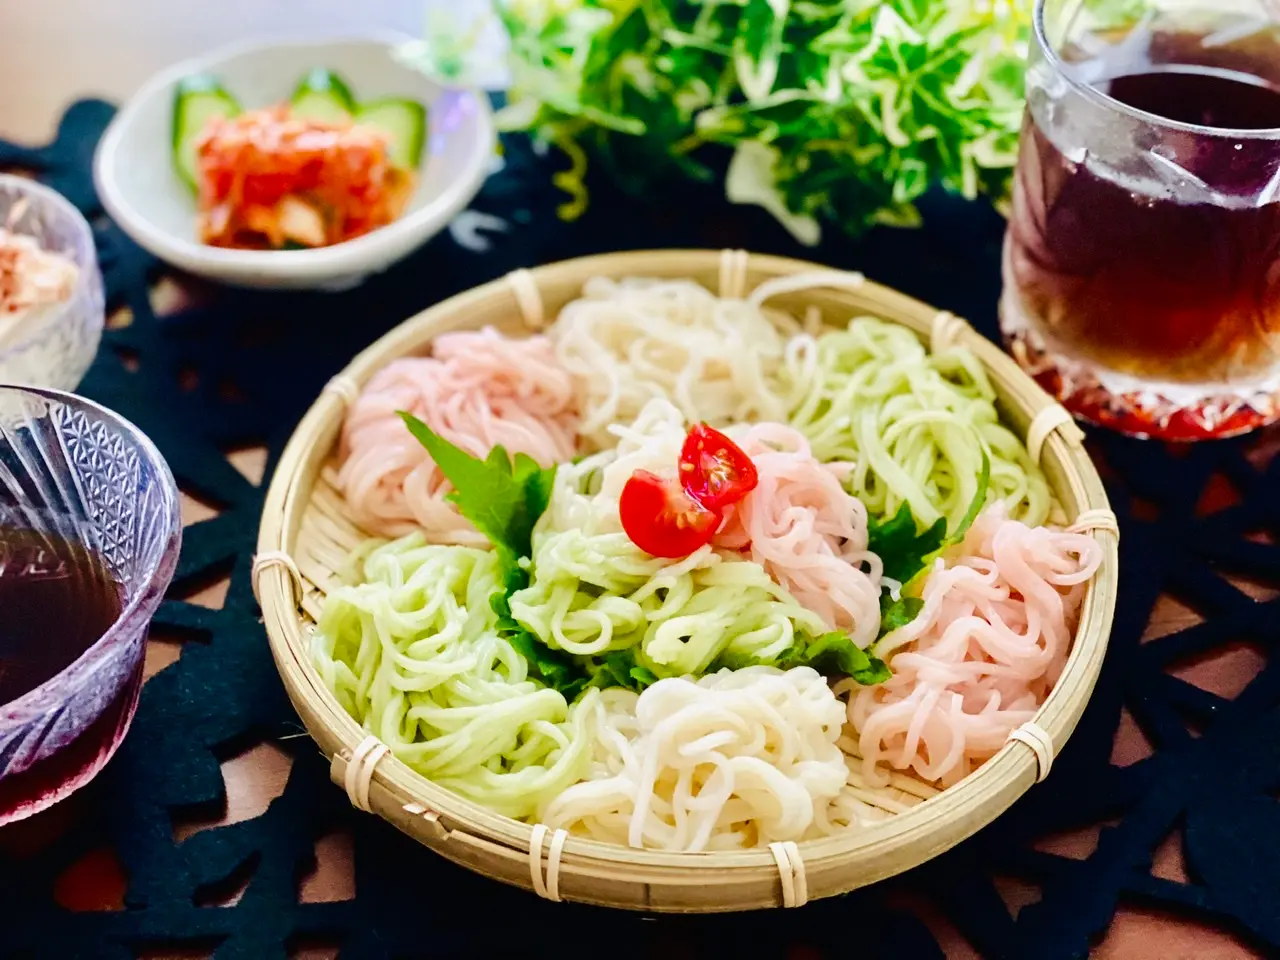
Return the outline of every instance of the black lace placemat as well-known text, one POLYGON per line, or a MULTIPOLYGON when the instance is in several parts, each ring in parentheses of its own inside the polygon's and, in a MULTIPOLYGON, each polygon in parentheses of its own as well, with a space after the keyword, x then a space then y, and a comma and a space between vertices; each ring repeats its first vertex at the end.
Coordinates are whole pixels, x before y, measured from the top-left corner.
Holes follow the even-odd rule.
POLYGON ((799 247, 760 209, 730 207, 714 186, 636 199, 596 185, 589 214, 575 225, 557 220, 548 164, 517 139, 506 144, 505 166, 483 190, 463 222, 397 267, 350 293, 328 294, 215 291, 206 305, 158 317, 149 290, 160 269, 101 214, 90 176, 93 147, 113 109, 89 100, 68 109, 54 143, 36 150, 0 143, 0 166, 30 170, 71 199, 94 223, 111 310, 127 305, 133 320, 110 331, 81 391, 140 424, 162 450, 182 486, 217 514, 188 528, 178 575, 156 623, 187 638, 180 658, 147 683, 130 737, 89 791, 85 816, 36 855, 0 854, 0 957, 119 958, 213 951, 219 959, 270 960, 310 944, 340 945, 342 958, 491 956, 549 952, 617 957, 941 957, 929 918, 945 917, 986 957, 1083 957, 1122 904, 1157 908, 1236 932, 1262 952, 1280 949, 1280 678, 1273 659, 1279 620, 1280 462, 1264 455, 1275 437, 1173 450, 1103 435, 1093 437, 1123 529, 1119 609, 1107 661, 1089 709, 1049 780, 971 841, 897 880, 795 911, 661 919, 544 901, 457 868, 347 804, 287 703, 268 652, 248 578, 264 490, 228 463, 228 452, 265 443, 269 472, 292 428, 328 378, 382 332, 429 304, 513 269, 591 252, 670 246, 734 247, 806 257, 853 269, 966 317, 994 336, 1002 220, 987 208, 944 197, 929 197, 922 231, 881 230, 856 243, 833 234, 817 251, 799 247), (193 832, 176 828, 220 813, 226 799, 220 763, 265 740, 294 755, 283 791, 259 817, 193 832), (102 849, 114 850, 128 882, 124 910, 74 911, 59 905, 56 887, 63 870, 102 849), (343 902, 301 902, 300 883, 314 864, 316 843, 337 830, 354 837, 355 895, 343 902), (1188 662, 1243 651, 1257 660, 1257 676, 1241 691, 1212 691, 1181 676, 1188 662), (1190 629, 1141 643, 1156 599, 1169 592, 1203 619, 1190 629), (1150 755, 1124 766, 1112 765, 1113 737, 1120 723, 1136 722, 1151 746, 1150 755), (1152 875, 1152 855, 1174 833, 1182 842, 1189 882, 1152 875), (1095 848, 1080 860, 1054 852, 1044 838, 1101 824, 1095 848), (216 610, 181 599, 230 573, 226 602, 216 610), (999 893, 1007 877, 1040 896, 1014 914, 999 893))

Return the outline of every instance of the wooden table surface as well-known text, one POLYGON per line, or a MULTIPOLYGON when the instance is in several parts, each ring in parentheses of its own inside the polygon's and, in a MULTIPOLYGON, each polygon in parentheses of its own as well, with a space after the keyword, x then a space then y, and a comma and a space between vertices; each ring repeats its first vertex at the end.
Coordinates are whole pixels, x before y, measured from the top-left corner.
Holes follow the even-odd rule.
MULTIPOLYGON (((37 4, 22 0, 0 0, 0 34, 8 41, 0 63, 0 137, 38 142, 48 138, 63 107, 78 96, 96 95, 119 101, 163 65, 247 35, 303 28, 327 32, 378 27, 417 32, 423 17, 423 0, 366 0, 359 4, 334 0, 220 0, 216 3, 174 4, 157 0, 59 0, 37 4)), ((1122 909, 1093 956, 1107 960, 1242 960, 1262 956, 1233 935, 1166 914, 1128 907, 1122 909)), ((273 744, 261 744, 221 764, 228 797, 221 817, 178 826, 179 835, 257 817, 283 791, 292 761, 288 753, 273 744)), ((57 899, 70 910, 122 909, 125 879, 113 853, 105 849, 88 855, 62 874, 57 899)), ((317 866, 301 885, 303 901, 349 900, 354 894, 351 838, 340 834, 324 838, 317 847, 317 866)), ((1243 645, 1181 669, 1177 676, 1224 697, 1235 696, 1257 672, 1262 659, 1243 645)), ((28 822, 0 829, 0 850, 38 855, 39 848, 76 818, 94 816, 74 799, 28 822)), ((1155 609, 1146 637, 1152 639, 1200 622, 1199 615, 1167 596, 1155 609)), ((1117 734, 1112 762, 1128 765, 1149 755, 1150 746, 1126 712, 1117 734)), ((920 903, 921 913, 950 958, 976 958, 978 954, 947 921, 920 903)), ((1097 847, 1098 826, 1041 841, 1041 850, 1082 859, 1097 847)), ((1188 878, 1177 833, 1157 851, 1151 871, 1157 876, 1185 883, 1188 878)), ((151 677, 182 656, 182 639, 155 633, 147 648, 146 673, 151 677)), ((229 460, 255 483, 261 482, 266 451, 254 449, 232 453, 229 460)), ((1001 894, 1014 912, 1037 898, 1034 888, 1011 880, 1000 885, 1001 894)), ((184 521, 189 524, 213 517, 216 511, 184 495, 184 521)), ((228 589, 225 581, 205 589, 192 601, 219 609, 228 589)), ((293 955, 304 960, 336 957, 336 948, 307 947, 293 955)), ((1232 581, 1261 600, 1278 594, 1271 586, 1232 581)), ((161 298, 182 298, 181 288, 167 282, 156 294, 161 298)), ((157 960, 201 955, 160 951, 144 954, 157 960)), ((242 890, 223 900, 235 903, 242 890)))

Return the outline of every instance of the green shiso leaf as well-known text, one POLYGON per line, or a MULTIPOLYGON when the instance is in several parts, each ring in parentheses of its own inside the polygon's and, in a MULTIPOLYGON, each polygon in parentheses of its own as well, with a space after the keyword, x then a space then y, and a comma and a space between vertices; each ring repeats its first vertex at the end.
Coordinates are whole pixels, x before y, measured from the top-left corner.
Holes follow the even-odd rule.
POLYGON ((502 446, 495 446, 485 460, 478 459, 436 434, 424 422, 401 410, 400 415, 410 432, 423 446, 454 489, 448 496, 462 514, 499 548, 503 548, 515 558, 530 556, 533 527, 549 503, 556 467, 543 468, 525 454, 517 453, 513 461, 502 446))
POLYGON ((547 646, 512 615, 510 597, 530 584, 527 565, 520 562, 531 555, 533 527, 549 505, 556 467, 544 468, 526 454, 518 453, 512 458, 502 446, 495 446, 484 460, 478 459, 432 431, 423 421, 403 411, 400 415, 412 435, 422 444, 455 490, 448 496, 462 514, 493 543, 499 560, 499 588, 490 596, 490 605, 496 616, 496 630, 528 661, 532 673, 548 686, 562 693, 570 703, 588 687, 623 687, 639 692, 656 681, 656 675, 636 662, 634 649, 612 652, 599 657, 577 657, 547 646))
POLYGON ((572 701, 591 681, 590 673, 573 657, 547 647, 511 615, 510 596, 527 586, 530 578, 520 559, 530 556, 533 527, 549 504, 556 467, 543 468, 527 455, 518 452, 512 460, 504 448, 496 445, 482 461, 435 433, 419 419, 403 411, 399 413, 411 434, 421 443, 455 490, 448 497, 468 520, 493 543, 499 559, 500 588, 490 596, 490 605, 497 617, 496 629, 528 662, 537 677, 572 701))
POLYGON ((946 548, 961 542, 986 502, 990 485, 990 457, 982 450, 982 465, 974 495, 964 516, 954 530, 948 534, 945 519, 940 519, 923 531, 919 531, 910 507, 904 502, 893 517, 887 520, 868 519, 868 549, 882 559, 885 577, 904 585, 908 584, 927 571, 946 548))
POLYGON ((850 676, 859 684, 868 686, 883 683, 892 675, 887 665, 869 651, 858 648, 846 633, 835 631, 816 638, 801 637, 779 655, 771 659, 762 659, 729 653, 722 655, 708 672, 724 669, 736 670, 755 665, 771 666, 786 670, 802 666, 808 666, 827 676, 850 676))

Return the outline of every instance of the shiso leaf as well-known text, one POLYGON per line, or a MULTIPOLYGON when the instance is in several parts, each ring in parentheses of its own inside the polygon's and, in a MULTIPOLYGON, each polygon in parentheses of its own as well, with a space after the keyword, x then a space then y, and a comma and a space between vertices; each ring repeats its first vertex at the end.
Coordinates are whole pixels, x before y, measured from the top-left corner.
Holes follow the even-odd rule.
POLYGON ((490 596, 490 605, 497 618, 496 629, 528 662, 533 672, 547 685, 561 692, 570 702, 585 688, 592 677, 577 659, 548 647, 512 616, 509 597, 529 584, 528 572, 519 561, 531 554, 532 529, 549 504, 556 467, 543 468, 527 454, 517 453, 513 460, 502 446, 495 446, 484 460, 477 459, 435 433, 419 419, 403 411, 399 413, 411 433, 422 444, 455 490, 448 497, 468 520, 493 543, 499 560, 499 588, 490 596))
POLYGON ((868 525, 868 550, 881 558, 885 577, 900 583, 907 583, 925 566, 926 558, 942 547, 946 534, 946 520, 941 518, 922 532, 918 533, 916 521, 908 504, 903 503, 896 514, 887 521, 881 522, 871 518, 868 525))
POLYGON ((945 519, 940 519, 923 531, 918 531, 917 523, 908 504, 903 503, 895 515, 887 520, 868 519, 868 549, 880 557, 884 567, 884 576, 901 584, 909 584, 932 566, 933 561, 949 547, 961 542, 985 504, 990 486, 990 459, 984 448, 982 452, 982 464, 974 495, 964 516, 954 530, 947 534, 945 519))
POLYGON ((866 651, 857 647, 848 635, 842 632, 831 632, 807 643, 800 649, 793 647, 796 652, 792 659, 784 659, 780 664, 785 669, 801 665, 811 666, 820 673, 849 676, 861 685, 868 686, 883 683, 891 677, 891 671, 885 663, 866 651))
POLYGON ((448 496, 462 515, 497 546, 505 548, 516 558, 530 556, 533 527, 548 505, 557 467, 543 468, 525 454, 517 453, 513 464, 506 450, 501 446, 495 446, 484 460, 478 459, 438 435, 412 414, 401 411, 400 415, 410 432, 423 446, 454 489, 448 496))
POLYGON ((657 681, 658 677, 651 671, 637 663, 635 655, 635 647, 623 650, 610 652, 599 658, 594 658, 590 669, 593 673, 589 686, 602 688, 621 687, 640 692, 657 681))
POLYGON ((892 675, 887 665, 871 653, 856 646, 847 633, 834 631, 816 638, 800 637, 788 648, 773 659, 760 659, 728 653, 721 656, 712 667, 712 672, 721 669, 739 669, 755 665, 771 666, 786 670, 802 666, 808 666, 827 676, 849 676, 862 685, 874 685, 885 682, 892 675))
POLYGON ((915 597, 901 597, 895 601, 888 593, 881 596, 881 615, 880 638, 912 622, 922 611, 924 604, 922 599, 915 597))

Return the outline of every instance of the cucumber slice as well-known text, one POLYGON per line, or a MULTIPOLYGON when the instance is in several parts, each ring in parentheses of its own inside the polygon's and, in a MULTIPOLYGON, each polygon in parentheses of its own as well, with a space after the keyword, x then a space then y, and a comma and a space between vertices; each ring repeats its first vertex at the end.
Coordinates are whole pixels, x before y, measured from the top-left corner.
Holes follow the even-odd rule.
POLYGON ((235 116, 242 111, 238 102, 224 90, 215 78, 205 75, 195 75, 181 80, 175 87, 172 130, 173 162, 177 173, 193 189, 198 189, 197 162, 195 145, 198 137, 210 119, 235 116))
POLYGON ((291 100, 291 114, 302 118, 331 123, 344 123, 350 121, 356 108, 350 89, 340 76, 324 68, 316 68, 306 75, 295 90, 291 100))
POLYGON ((387 134, 390 139, 389 157, 395 166, 409 170, 416 170, 421 162, 426 131, 426 108, 419 102, 403 99, 385 98, 361 105, 355 116, 356 122, 376 128, 387 134))

